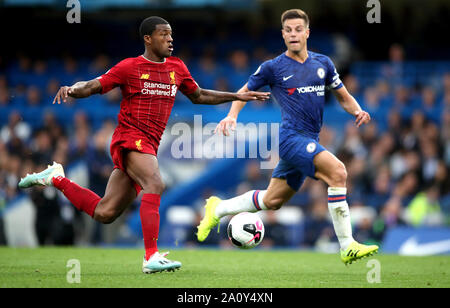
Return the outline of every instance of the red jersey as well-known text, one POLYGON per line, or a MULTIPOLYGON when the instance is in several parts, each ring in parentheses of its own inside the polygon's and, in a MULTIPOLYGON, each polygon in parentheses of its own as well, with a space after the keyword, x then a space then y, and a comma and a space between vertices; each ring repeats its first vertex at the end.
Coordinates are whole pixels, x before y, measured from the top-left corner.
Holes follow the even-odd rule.
POLYGON ((160 63, 151 61, 142 56, 124 59, 113 67, 103 75, 98 78, 102 86, 102 95, 119 85, 123 97, 118 118, 119 126, 133 127, 143 132, 151 142, 158 146, 168 121, 178 89, 185 95, 193 93, 198 87, 187 68, 181 59, 174 57, 165 58, 165 61, 160 63))

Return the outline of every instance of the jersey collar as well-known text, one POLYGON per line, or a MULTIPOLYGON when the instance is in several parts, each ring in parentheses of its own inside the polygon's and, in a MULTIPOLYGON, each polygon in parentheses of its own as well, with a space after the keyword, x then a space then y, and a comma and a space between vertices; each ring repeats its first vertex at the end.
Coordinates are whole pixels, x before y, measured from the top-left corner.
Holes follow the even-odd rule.
POLYGON ((156 64, 162 64, 166 62, 166 58, 165 57, 163 62, 156 62, 151 60, 147 58, 143 55, 140 56, 149 62, 156 64))

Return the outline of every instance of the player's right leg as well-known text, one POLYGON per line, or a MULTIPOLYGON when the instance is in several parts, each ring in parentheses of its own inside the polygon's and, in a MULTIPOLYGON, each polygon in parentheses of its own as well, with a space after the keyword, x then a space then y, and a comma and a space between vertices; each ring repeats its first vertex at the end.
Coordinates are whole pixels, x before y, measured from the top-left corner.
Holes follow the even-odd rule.
POLYGON ((369 256, 378 251, 378 245, 364 245, 357 242, 353 239, 350 212, 346 199, 347 191, 346 185, 347 175, 346 169, 343 163, 331 153, 327 151, 323 151, 314 157, 314 164, 316 168, 315 176, 329 185, 328 190, 328 206, 337 238, 341 247, 341 260, 346 264, 350 264, 354 261, 364 257, 369 256))
POLYGON ((204 241, 214 227, 218 225, 221 218, 230 215, 234 215, 243 212, 255 212, 261 210, 277 210, 284 204, 297 192, 288 185, 286 179, 277 178, 273 177, 270 182, 267 190, 253 190, 233 198, 225 200, 221 200, 220 198, 213 196, 208 199, 205 206, 205 215, 198 227, 197 237, 200 242, 204 241))
POLYGON ((127 208, 136 197, 136 191, 130 178, 122 171, 118 169, 114 169, 109 179, 103 199, 88 189, 82 187, 65 177, 64 170, 61 164, 56 163, 41 172, 28 175, 20 181, 19 188, 28 188, 36 185, 45 186, 53 186, 62 192, 77 209, 86 213, 98 221, 104 223, 111 223, 127 208))

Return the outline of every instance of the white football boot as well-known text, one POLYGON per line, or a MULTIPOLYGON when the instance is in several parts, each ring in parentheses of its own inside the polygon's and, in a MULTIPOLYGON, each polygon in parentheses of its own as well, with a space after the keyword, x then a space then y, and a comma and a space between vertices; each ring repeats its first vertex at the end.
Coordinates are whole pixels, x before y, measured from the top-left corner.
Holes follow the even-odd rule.
POLYGON ((166 252, 161 254, 159 252, 155 252, 149 259, 150 260, 145 260, 145 257, 144 257, 142 269, 143 273, 151 273, 167 271, 175 271, 175 270, 180 268, 181 267, 181 263, 177 261, 171 261, 164 257, 170 253, 166 252))
POLYGON ((45 186, 53 186, 52 178, 60 176, 65 177, 63 166, 59 163, 53 162, 52 166, 48 165, 48 168, 41 172, 37 173, 29 174, 24 178, 22 178, 18 185, 20 189, 21 188, 28 188, 36 185, 45 186))

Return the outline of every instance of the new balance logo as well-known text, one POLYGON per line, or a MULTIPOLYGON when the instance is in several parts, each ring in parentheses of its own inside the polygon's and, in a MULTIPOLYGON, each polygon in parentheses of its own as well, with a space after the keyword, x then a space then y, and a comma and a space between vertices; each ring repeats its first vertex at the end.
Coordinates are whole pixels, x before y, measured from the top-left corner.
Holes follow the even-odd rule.
POLYGON ((283 77, 283 81, 285 81, 291 78, 292 77, 294 76, 292 75, 291 75, 287 77, 283 77))

